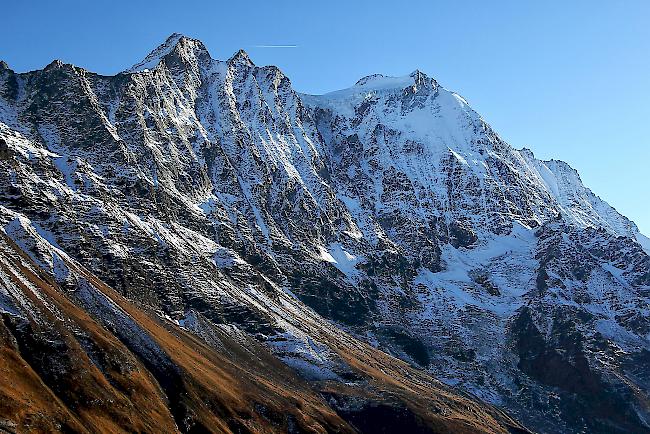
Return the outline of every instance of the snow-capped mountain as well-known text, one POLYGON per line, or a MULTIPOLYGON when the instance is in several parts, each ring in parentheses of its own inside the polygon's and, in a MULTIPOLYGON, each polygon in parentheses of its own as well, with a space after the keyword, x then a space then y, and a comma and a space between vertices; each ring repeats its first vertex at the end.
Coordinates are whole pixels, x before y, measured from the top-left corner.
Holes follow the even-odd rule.
MULTIPOLYGON (((464 99, 419 71, 404 77, 368 76, 347 89, 318 96, 298 94, 278 67, 257 67, 243 50, 226 61, 213 60, 202 42, 175 34, 142 61, 115 77, 102 76, 56 61, 40 71, 19 74, 0 66, 0 225, 4 236, 3 259, 14 271, 36 269, 100 327, 108 330, 139 360, 171 349, 148 343, 154 326, 144 325, 115 303, 130 306, 223 357, 280 359, 324 399, 310 414, 316 422, 301 420, 300 429, 315 423, 324 431, 351 429, 372 432, 370 408, 384 407, 387 426, 401 420, 434 430, 498 431, 524 429, 491 406, 479 403, 458 417, 461 399, 427 374, 509 412, 529 428, 543 432, 637 432, 649 430, 650 260, 647 241, 634 224, 585 187, 574 169, 559 160, 540 161, 528 150, 516 150, 503 141, 464 99), (378 350, 385 351, 415 366, 403 365, 378 350), (317 416, 331 411, 338 419, 317 416)), ((0 286, 0 310, 12 325, 44 322, 17 288, 16 278, 4 277, 0 286)), ((171 417, 179 430, 210 425, 196 398, 171 417)), ((66 318, 48 297, 31 290, 60 321, 66 318)), ((276 429, 291 430, 297 415, 276 424, 276 429)), ((15 341, 24 340, 24 327, 11 326, 15 341)), ((184 361, 168 362, 162 355, 159 364, 187 369, 184 361)), ((146 366, 155 381, 161 382, 151 364, 146 366)), ((254 421, 266 417, 256 406, 254 421)))

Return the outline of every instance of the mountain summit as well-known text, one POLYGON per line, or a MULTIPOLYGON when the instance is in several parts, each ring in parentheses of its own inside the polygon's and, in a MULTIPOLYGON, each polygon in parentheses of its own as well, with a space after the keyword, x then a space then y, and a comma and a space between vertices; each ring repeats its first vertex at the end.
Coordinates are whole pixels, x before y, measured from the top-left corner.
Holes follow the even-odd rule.
POLYGON ((257 67, 242 50, 226 61, 212 59, 202 42, 175 33, 131 69, 110 78, 70 66, 23 73, 0 68, 0 357, 7 370, 0 380, 0 422, 17 430, 67 431, 370 432, 404 430, 411 432, 565 432, 628 433, 649 431, 650 409, 650 258, 646 241, 634 224, 585 187, 576 171, 562 161, 540 161, 529 150, 512 149, 464 99, 418 70, 404 77, 367 76, 349 88, 322 95, 299 94, 278 67, 257 67))
POLYGON ((201 41, 187 37, 179 33, 174 33, 166 39, 166 41, 151 52, 140 62, 134 65, 124 72, 141 72, 154 68, 163 60, 168 59, 172 56, 183 58, 187 58, 189 56, 206 59, 210 58, 208 51, 201 41))

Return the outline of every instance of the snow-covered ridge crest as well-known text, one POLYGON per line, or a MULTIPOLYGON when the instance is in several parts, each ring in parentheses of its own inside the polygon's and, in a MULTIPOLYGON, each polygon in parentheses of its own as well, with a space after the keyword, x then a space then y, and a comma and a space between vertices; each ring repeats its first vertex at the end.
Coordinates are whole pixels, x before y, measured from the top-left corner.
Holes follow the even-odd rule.
POLYGON ((149 53, 142 61, 135 64, 124 72, 128 73, 145 72, 154 68, 168 55, 178 48, 188 50, 196 50, 205 52, 207 55, 207 50, 201 41, 196 39, 191 38, 179 33, 174 33, 168 37, 165 42, 149 53))
MULTIPOLYGON (((349 88, 320 95, 300 95, 308 107, 330 113, 333 131, 325 131, 323 137, 330 139, 330 148, 338 148, 337 141, 357 133, 362 143, 379 142, 380 167, 392 166, 401 172, 416 186, 421 186, 427 193, 438 190, 446 175, 436 175, 434 167, 439 169, 446 158, 452 157, 464 166, 468 177, 473 178, 487 189, 494 180, 502 191, 513 191, 518 197, 515 201, 531 209, 513 213, 511 209, 504 209, 503 213, 526 225, 537 225, 554 218, 558 213, 578 227, 600 227, 615 235, 636 239, 638 232, 636 225, 586 188, 575 170, 565 163, 557 160, 543 161, 536 159, 529 150, 517 151, 501 139, 462 96, 439 85, 435 80, 418 70, 408 75, 395 78, 376 73, 362 78, 349 88), (377 135, 377 127, 391 134, 377 135), (522 191, 512 190, 517 185, 525 186, 522 191), (405 152, 415 147, 419 152, 405 152)), ((453 218, 468 218, 466 210, 453 218)), ((356 169, 349 167, 344 170, 346 176, 356 169)), ((322 112, 315 112, 315 116, 322 116, 322 112)), ((353 158, 349 164, 357 165, 353 158)))
POLYGON ((427 76, 419 70, 415 70, 410 74, 402 76, 389 76, 381 74, 374 74, 366 76, 358 80, 354 85, 349 88, 334 91, 321 95, 300 94, 308 102, 314 102, 317 100, 321 102, 331 101, 333 104, 335 101, 348 100, 353 103, 356 101, 370 98, 374 95, 400 93, 410 89, 411 91, 416 92, 419 86, 429 87, 434 90, 438 87, 436 80, 427 76))
POLYGON ((545 161, 535 158, 531 150, 525 148, 519 151, 523 158, 534 168, 546 189, 556 202, 561 210, 564 217, 573 224, 582 227, 604 228, 609 232, 619 236, 626 236, 640 241, 642 237, 635 223, 621 214, 604 200, 597 196, 583 184, 578 172, 566 162, 554 159, 545 161))

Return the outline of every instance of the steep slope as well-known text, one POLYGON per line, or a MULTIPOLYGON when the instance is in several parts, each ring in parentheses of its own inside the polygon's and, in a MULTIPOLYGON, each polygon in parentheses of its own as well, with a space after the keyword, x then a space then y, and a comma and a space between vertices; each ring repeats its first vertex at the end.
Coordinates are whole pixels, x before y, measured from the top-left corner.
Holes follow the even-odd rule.
POLYGON ((131 432, 341 432, 366 431, 364 412, 383 407, 383 424, 409 424, 423 432, 507 432, 519 429, 517 423, 498 411, 459 396, 426 375, 346 336, 342 336, 331 344, 331 350, 341 352, 355 379, 344 384, 325 382, 309 384, 271 355, 266 348, 232 326, 215 327, 195 312, 191 324, 182 327, 130 303, 39 235, 29 221, 19 217, 7 226, 19 244, 0 232, 1 324, 3 365, 1 386, 3 427, 24 431, 131 432), (36 257, 30 258, 18 245, 29 246, 36 257), (200 328, 202 340, 188 332, 200 328))
MULTIPOLYGON (((4 350, 13 360, 3 366, 20 372, 10 372, 1 384, 12 388, 3 392, 2 416, 13 422, 19 430, 94 432, 138 431, 145 432, 206 431, 208 426, 215 431, 274 431, 293 423, 299 431, 310 427, 319 431, 350 431, 350 427, 327 408, 327 404, 277 362, 253 345, 244 349, 223 331, 215 330, 225 354, 215 352, 177 327, 170 327, 155 321, 118 297, 100 282, 83 270, 71 270, 78 286, 64 291, 54 283, 10 241, 3 234, 3 311, 4 350), (24 384, 15 384, 8 378, 25 379, 24 384), (305 417, 298 409, 304 409, 305 417)), ((58 259, 63 267, 70 265, 64 255, 58 259)))
POLYGON ((394 272, 374 280, 384 295, 379 327, 369 329, 380 345, 428 367, 450 384, 461 385, 482 398, 508 408, 536 428, 546 431, 636 432, 647 429, 648 383, 634 371, 647 369, 650 261, 637 240, 643 239, 636 226, 583 186, 576 171, 561 161, 538 161, 529 150, 517 151, 506 145, 460 96, 441 87, 437 82, 418 71, 406 77, 369 76, 349 89, 320 96, 304 96, 330 151, 332 181, 339 195, 353 213, 365 240, 397 252, 401 282, 396 282, 394 272), (405 334, 409 348, 399 348, 405 334))
POLYGON ((303 100, 311 107, 320 131, 328 144, 337 192, 357 201, 363 200, 383 215, 408 209, 411 217, 421 220, 444 217, 444 225, 449 226, 458 221, 470 222, 470 226, 483 226, 489 233, 499 233, 516 221, 533 228, 560 214, 571 223, 581 227, 603 227, 614 234, 633 238, 639 232, 635 225, 584 187, 576 171, 563 162, 555 160, 544 162, 537 160, 530 150, 516 151, 501 140, 485 121, 458 94, 449 91, 418 70, 406 77, 387 77, 378 75, 362 78, 354 87, 320 96, 303 95, 303 100))
MULTIPOLYGON (((3 66, 0 73, 0 221, 7 235, 64 289, 79 285, 68 264, 95 276, 100 292, 137 310, 137 323, 167 354, 160 363, 191 371, 184 360, 173 359, 166 333, 171 333, 183 353, 201 351, 208 370, 232 362, 234 379, 252 371, 251 383, 270 384, 272 390, 256 389, 251 395, 283 403, 292 396, 272 391, 299 373, 306 383, 298 392, 315 405, 295 419, 317 430, 378 429, 366 423, 409 423, 432 430, 498 431, 517 424, 489 407, 470 405, 422 371, 429 372, 515 414, 527 424, 543 432, 637 432, 647 429, 648 388, 649 261, 636 226, 584 187, 575 171, 562 162, 536 160, 530 151, 512 149, 459 97, 419 71, 405 77, 367 76, 351 88, 321 96, 299 95, 277 67, 257 67, 242 50, 225 62, 212 59, 202 42, 175 34, 142 61, 115 77, 102 76, 56 61, 43 70, 18 74, 3 66), (278 370, 274 356, 289 366, 281 380, 264 373, 278 370), (412 367, 382 354, 376 347, 406 360, 412 367), (56 250, 46 261, 39 254, 56 250)), ((206 412, 202 398, 183 405, 196 413, 197 426, 232 427, 233 420, 251 420, 249 429, 261 429, 264 415, 240 412, 253 401, 236 396, 206 412)), ((128 328, 107 326, 105 309, 82 298, 73 303, 119 340, 139 361, 149 360, 123 337, 128 328)), ((220 388, 191 373, 182 376, 190 395, 220 388)), ((171 400, 153 367, 145 364, 152 384, 171 400)), ((182 415, 166 405, 179 429, 190 430, 182 415)), ((283 413, 285 407, 265 403, 261 405, 283 413)), ((286 417, 275 428, 289 429, 286 417)))

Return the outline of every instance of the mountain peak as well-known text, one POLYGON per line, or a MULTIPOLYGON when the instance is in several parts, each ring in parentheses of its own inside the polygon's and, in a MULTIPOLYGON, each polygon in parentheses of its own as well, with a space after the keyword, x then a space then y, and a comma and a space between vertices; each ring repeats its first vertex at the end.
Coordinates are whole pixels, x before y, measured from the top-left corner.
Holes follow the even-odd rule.
POLYGON ((44 69, 44 71, 47 71, 55 69, 71 68, 73 66, 70 64, 68 64, 59 59, 55 59, 47 65, 44 69))
POLYGON ((180 33, 176 32, 174 32, 166 39, 165 43, 171 43, 175 44, 176 43, 182 38, 188 38, 188 37, 180 33))
POLYGON ((356 88, 361 87, 365 89, 385 89, 394 88, 396 89, 409 87, 414 85, 419 86, 424 84, 433 80, 424 73, 417 69, 407 76, 394 77, 381 74, 374 74, 366 76, 358 80, 353 87, 356 88))
POLYGON ((365 95, 369 92, 400 92, 405 89, 411 89, 421 87, 425 88, 430 87, 434 88, 438 85, 434 80, 418 70, 416 70, 409 75, 399 76, 398 77, 380 74, 373 74, 363 77, 356 82, 352 87, 327 93, 323 95, 314 95, 313 97, 323 100, 325 99, 332 100, 348 99, 353 95, 365 95))
POLYGON ((355 86, 362 86, 368 83, 378 79, 384 78, 386 77, 382 74, 373 74, 360 78, 355 84, 355 86))
POLYGON ((417 69, 412 72, 409 76, 414 79, 416 85, 418 85, 427 80, 429 80, 429 77, 424 73, 418 69, 417 69))
POLYGON ((228 61, 228 65, 242 65, 250 67, 255 65, 254 64, 245 50, 239 49, 228 61))
POLYGON ((196 55, 205 55, 209 57, 209 53, 204 45, 200 40, 189 37, 180 33, 172 33, 163 43, 153 50, 140 62, 134 65, 126 71, 131 73, 136 72, 140 72, 155 68, 163 58, 176 51, 182 54, 192 53, 196 55))

